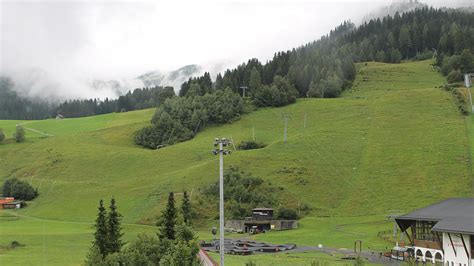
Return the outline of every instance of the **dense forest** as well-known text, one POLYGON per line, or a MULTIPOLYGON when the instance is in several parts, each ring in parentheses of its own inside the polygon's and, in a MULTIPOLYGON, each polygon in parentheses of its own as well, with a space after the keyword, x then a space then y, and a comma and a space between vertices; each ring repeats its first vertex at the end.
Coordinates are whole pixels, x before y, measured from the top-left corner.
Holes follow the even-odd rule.
POLYGON ((28 99, 27 97, 23 97, 17 93, 13 89, 13 82, 8 78, 0 77, 0 119, 14 119, 23 120, 42 119, 49 118, 54 111, 55 107, 54 105, 44 101, 28 99))
POLYGON ((106 98, 105 100, 94 99, 78 100, 72 100, 66 101, 58 106, 55 111, 58 114, 60 114, 65 117, 79 117, 96 115, 117 112, 121 112, 145 109, 155 107, 162 103, 167 99, 175 96, 174 89, 171 87, 165 87, 155 86, 157 87, 136 89, 132 92, 130 91, 117 99, 110 99, 106 98))
POLYGON ((8 78, 0 78, 0 119, 9 119, 28 120, 53 118, 59 115, 67 118, 82 117, 117 112, 137 110, 156 107, 167 99, 176 96, 172 87, 162 87, 158 86, 150 88, 135 89, 134 92, 130 91, 126 94, 121 96, 116 99, 110 99, 106 98, 105 100, 95 99, 70 100, 57 104, 21 96, 13 90, 14 83, 8 78))
POLYGON ((238 96, 255 108, 267 106, 282 106, 294 102, 297 97, 318 97, 322 98, 337 97, 342 91, 350 86, 356 75, 355 62, 376 61, 390 63, 399 63, 403 60, 422 60, 436 58, 435 64, 451 83, 461 81, 462 73, 474 72, 474 16, 472 12, 450 9, 437 9, 425 7, 408 12, 371 20, 357 27, 349 22, 345 22, 325 36, 318 40, 288 51, 275 53, 274 58, 263 64, 256 59, 251 59, 233 69, 226 70, 223 74, 219 73, 213 83, 209 73, 199 77, 194 77, 182 84, 179 97, 168 100, 165 105, 157 109, 151 125, 137 132, 135 136, 135 143, 150 148, 155 148, 192 138, 197 132, 207 124, 228 122, 236 118, 245 110, 252 110, 252 108, 237 108, 225 104, 217 95, 226 95, 236 100, 238 96), (216 98, 213 109, 204 103, 205 98, 216 98), (234 116, 223 115, 229 110, 234 110, 234 116), (209 117, 223 117, 217 121, 209 117))

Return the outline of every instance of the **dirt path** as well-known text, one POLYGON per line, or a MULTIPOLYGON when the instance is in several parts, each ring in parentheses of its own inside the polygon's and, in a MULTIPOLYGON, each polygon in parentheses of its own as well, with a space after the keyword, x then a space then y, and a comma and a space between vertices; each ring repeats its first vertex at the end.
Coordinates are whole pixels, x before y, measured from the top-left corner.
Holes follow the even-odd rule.
POLYGON ((26 130, 39 134, 45 136, 50 137, 54 136, 54 135, 47 133, 36 130, 31 128, 25 127, 24 125, 28 123, 29 122, 25 122, 25 123, 18 124, 15 126, 23 126, 23 128, 26 130))

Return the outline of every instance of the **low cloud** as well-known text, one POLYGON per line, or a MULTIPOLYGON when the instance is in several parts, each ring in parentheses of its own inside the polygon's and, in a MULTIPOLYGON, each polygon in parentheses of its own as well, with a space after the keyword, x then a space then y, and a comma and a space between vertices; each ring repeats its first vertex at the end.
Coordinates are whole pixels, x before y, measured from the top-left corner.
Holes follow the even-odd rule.
MULTIPOLYGON (((393 1, 346 1, 342 2, 326 1, 262 1, 166 2, 161 1, 135 2, 96 2, 92 1, 72 2, 39 1, 33 2, 0 2, 0 74, 12 77, 19 91, 30 96, 54 99, 101 97, 113 97, 120 93, 112 84, 117 83, 125 89, 143 86, 134 78, 151 71, 168 72, 190 64, 196 64, 214 74, 224 69, 255 57, 264 62, 272 57, 275 52, 296 47, 321 37, 343 21, 349 19, 357 23, 370 11, 391 3, 393 1)), ((465 0, 448 3, 452 6, 472 5, 465 0)), ((438 7, 445 4, 437 1, 427 2, 438 7)))

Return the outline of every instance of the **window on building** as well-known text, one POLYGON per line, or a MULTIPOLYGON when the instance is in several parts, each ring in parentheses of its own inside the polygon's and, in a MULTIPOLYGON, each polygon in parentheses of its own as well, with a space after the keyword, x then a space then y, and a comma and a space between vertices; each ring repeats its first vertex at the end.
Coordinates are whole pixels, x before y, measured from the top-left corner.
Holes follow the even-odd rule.
POLYGON ((443 240, 438 232, 434 232, 431 230, 436 223, 437 222, 425 221, 416 221, 415 228, 415 238, 419 240, 426 240, 431 241, 440 242, 443 240))
POLYGON ((470 240, 471 251, 470 253, 472 258, 474 255, 474 235, 470 235, 470 240))

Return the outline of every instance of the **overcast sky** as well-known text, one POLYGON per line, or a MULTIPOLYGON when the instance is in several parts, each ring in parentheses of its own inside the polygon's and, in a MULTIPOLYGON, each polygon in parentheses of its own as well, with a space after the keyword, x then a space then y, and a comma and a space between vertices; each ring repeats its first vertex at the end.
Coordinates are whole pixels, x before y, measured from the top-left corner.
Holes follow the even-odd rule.
MULTIPOLYGON (((345 20, 360 21, 363 16, 379 7, 391 4, 392 0, 380 1, 233 1, 169 1, 132 2, 114 1, 4 1, 0 2, 0 73, 10 73, 28 68, 36 68, 43 69, 59 83, 63 85, 69 83, 69 90, 75 89, 71 84, 77 78, 113 79, 119 77, 132 77, 151 70, 171 70, 189 64, 211 65, 219 63, 235 64, 254 57, 264 61, 268 59, 277 51, 289 49, 317 39, 345 20)), ((454 3, 447 1, 423 1, 438 6, 454 3)), ((460 1, 467 5, 473 1, 460 1)))

